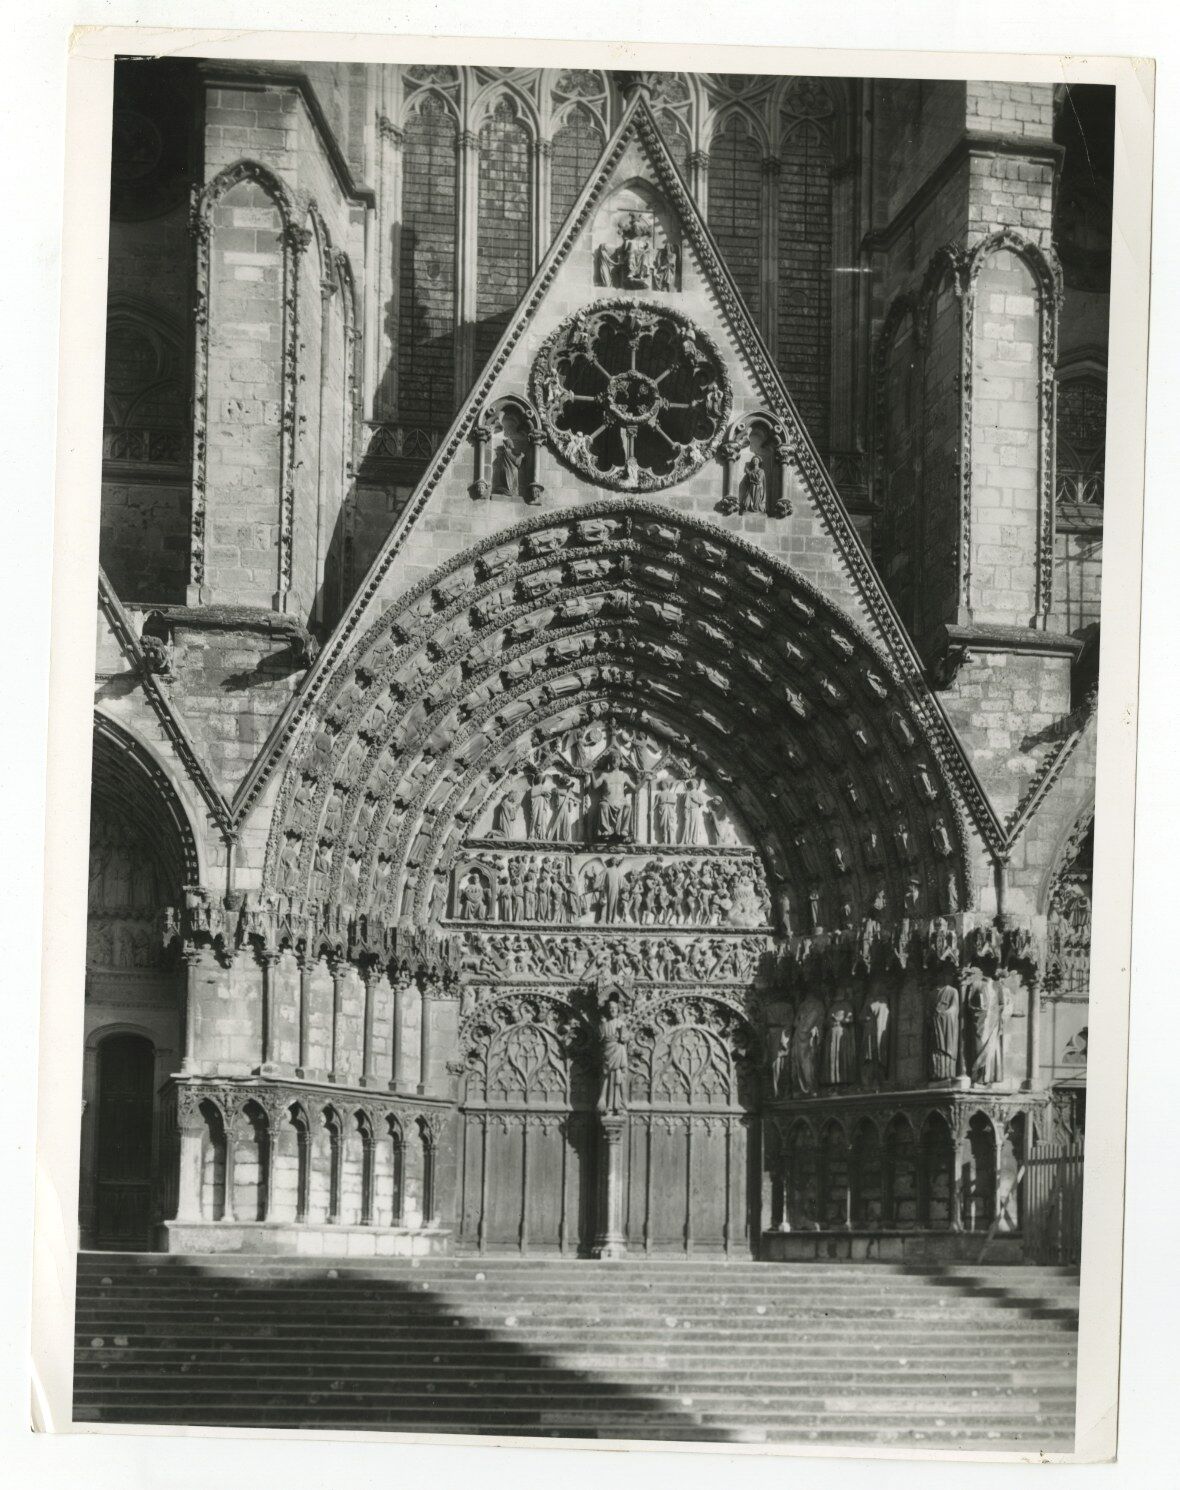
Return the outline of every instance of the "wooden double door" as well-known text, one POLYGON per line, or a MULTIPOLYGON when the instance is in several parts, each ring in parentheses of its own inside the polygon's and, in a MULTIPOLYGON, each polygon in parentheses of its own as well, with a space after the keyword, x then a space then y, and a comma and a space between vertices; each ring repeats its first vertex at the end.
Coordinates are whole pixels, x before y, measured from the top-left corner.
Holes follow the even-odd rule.
MULTIPOLYGON (((603 1171, 607 1163, 602 1122, 594 1108, 598 1090, 592 1038, 574 1039, 554 1006, 533 1001, 523 1007, 505 1002, 492 1010, 468 1056, 468 1076, 461 1118, 457 1243, 464 1249, 590 1257, 603 1224, 603 1171)), ((750 1256, 759 1235, 760 1160, 757 1138, 727 1022, 700 1023, 700 1002, 694 1009, 672 1008, 663 1019, 648 1020, 632 1039, 623 1134, 613 1153, 628 1255, 750 1256)))

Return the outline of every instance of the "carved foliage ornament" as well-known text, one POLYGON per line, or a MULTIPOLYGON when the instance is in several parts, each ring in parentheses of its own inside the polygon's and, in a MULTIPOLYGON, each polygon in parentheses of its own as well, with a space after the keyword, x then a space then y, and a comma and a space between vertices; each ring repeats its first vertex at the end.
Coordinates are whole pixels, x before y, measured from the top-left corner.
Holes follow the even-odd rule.
POLYGON ((670 310, 622 300, 596 303, 564 322, 543 346, 532 370, 532 397, 549 441, 566 461, 595 484, 623 491, 647 491, 665 488, 691 475, 713 454, 725 430, 733 395, 720 353, 712 341, 684 317, 670 310))

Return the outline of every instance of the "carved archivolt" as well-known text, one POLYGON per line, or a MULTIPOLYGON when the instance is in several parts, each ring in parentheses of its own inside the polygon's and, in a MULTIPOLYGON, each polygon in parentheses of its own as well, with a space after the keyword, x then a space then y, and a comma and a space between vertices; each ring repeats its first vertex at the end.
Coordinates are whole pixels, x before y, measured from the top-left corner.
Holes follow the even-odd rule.
MULTIPOLYGON (((448 914, 451 873, 477 827, 487 828, 508 785, 578 730, 622 730, 651 739, 719 791, 758 848, 766 885, 752 884, 753 904, 769 898, 772 924, 793 935, 857 927, 868 914, 880 921, 955 913, 965 904, 964 857, 956 809, 907 688, 864 634, 795 573, 728 540, 714 528, 635 499, 585 506, 578 515, 537 519, 496 536, 415 589, 363 638, 310 719, 283 782, 267 852, 265 885, 303 901, 425 926, 448 914)), ((685 832, 687 807, 678 805, 675 833, 685 832)), ((557 813, 555 774, 547 811, 557 813)))

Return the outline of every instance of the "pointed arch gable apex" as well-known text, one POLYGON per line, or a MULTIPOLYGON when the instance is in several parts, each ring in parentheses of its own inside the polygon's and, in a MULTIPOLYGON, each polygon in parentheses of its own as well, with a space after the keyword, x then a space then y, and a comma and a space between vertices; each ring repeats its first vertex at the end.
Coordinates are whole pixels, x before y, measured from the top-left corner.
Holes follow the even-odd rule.
POLYGON ((944 709, 926 680, 923 664, 875 570, 865 545, 853 524, 708 227, 680 175, 648 100, 640 92, 633 98, 485 364, 345 612, 237 790, 232 803, 235 824, 247 817, 317 698, 378 606, 380 586, 446 469, 456 459, 508 357, 604 195, 627 146, 636 138, 646 153, 658 185, 694 251, 766 411, 780 420, 791 442, 803 485, 847 575, 870 617, 891 669, 910 694, 943 768, 985 844, 995 852, 1003 850, 1003 827, 944 709))

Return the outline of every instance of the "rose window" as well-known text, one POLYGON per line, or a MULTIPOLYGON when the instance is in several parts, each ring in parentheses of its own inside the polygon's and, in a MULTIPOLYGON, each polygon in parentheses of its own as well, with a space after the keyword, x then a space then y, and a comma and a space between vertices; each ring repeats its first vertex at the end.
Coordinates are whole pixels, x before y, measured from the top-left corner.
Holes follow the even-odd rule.
POLYGON ((724 432, 732 400, 729 384, 718 349, 697 327, 676 312, 627 301, 599 302, 566 321, 542 348, 532 372, 533 398, 551 443, 569 464, 597 484, 622 490, 643 491, 667 487, 691 474, 713 453, 724 432))

